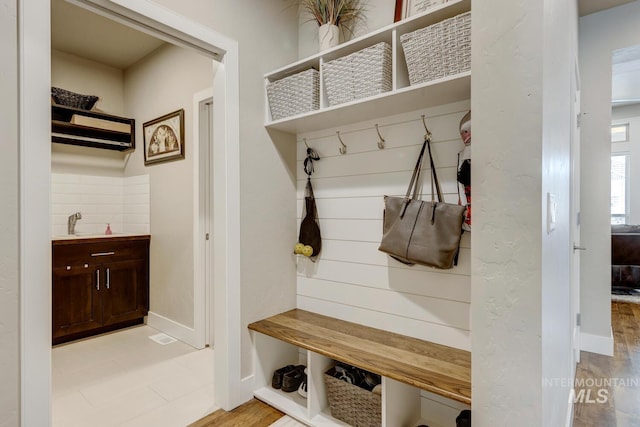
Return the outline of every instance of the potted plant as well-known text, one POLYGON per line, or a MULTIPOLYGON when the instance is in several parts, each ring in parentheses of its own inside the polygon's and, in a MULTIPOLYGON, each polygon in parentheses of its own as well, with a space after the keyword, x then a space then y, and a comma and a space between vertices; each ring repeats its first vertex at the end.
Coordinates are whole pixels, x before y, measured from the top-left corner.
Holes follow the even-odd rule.
POLYGON ((354 25, 364 16, 363 0, 298 0, 297 2, 302 11, 311 17, 309 20, 316 22, 319 27, 319 42, 321 51, 336 46, 339 42, 339 32, 341 27, 352 33, 354 25))

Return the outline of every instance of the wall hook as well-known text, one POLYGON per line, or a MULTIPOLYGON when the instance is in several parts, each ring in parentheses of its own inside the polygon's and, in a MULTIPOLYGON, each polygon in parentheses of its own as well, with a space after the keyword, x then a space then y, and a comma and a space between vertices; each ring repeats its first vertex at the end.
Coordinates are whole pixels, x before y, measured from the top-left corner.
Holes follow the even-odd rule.
POLYGON ((385 140, 380 133, 378 124, 375 124, 375 128, 379 138, 377 145, 379 149, 384 149, 385 147, 385 140))
POLYGON ((427 139, 430 140, 432 135, 428 128, 426 124, 425 117, 425 115, 421 115, 422 121, 426 132, 424 137, 426 141, 427 139))
POLYGON ((307 137, 303 138, 304 143, 307 149, 308 149, 310 148, 307 143, 307 138, 305 138, 307 137))
POLYGON ((341 146, 339 149, 340 154, 344 155, 345 154, 347 153, 347 147, 343 141, 340 135, 340 131, 337 131, 336 133, 338 138, 341 145, 341 146))

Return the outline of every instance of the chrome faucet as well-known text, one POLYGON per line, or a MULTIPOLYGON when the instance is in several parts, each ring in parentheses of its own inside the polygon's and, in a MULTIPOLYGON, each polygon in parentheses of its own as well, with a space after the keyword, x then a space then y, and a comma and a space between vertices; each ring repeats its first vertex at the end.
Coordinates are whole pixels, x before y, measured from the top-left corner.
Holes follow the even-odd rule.
POLYGON ((80 212, 76 212, 76 213, 69 216, 68 219, 68 234, 71 235, 75 234, 75 228, 77 220, 82 219, 82 216, 80 212))

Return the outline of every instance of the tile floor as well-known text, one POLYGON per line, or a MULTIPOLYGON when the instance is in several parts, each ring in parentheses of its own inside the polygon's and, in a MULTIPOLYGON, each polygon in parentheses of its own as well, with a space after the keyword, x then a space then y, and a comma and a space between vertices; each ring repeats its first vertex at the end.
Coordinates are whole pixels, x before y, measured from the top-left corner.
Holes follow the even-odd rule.
POLYGON ((197 350, 179 341, 164 346, 148 338, 160 332, 148 326, 139 326, 121 331, 52 348, 52 389, 53 427, 183 427, 218 409, 213 403, 214 352, 210 349, 197 350))

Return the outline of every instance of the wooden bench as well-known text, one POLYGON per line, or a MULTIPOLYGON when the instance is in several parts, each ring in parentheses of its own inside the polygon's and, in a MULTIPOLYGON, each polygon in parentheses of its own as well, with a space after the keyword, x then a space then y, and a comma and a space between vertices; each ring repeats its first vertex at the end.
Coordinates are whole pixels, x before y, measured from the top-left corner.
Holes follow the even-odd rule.
POLYGON ((250 324, 249 329, 296 346, 319 354, 369 371, 435 394, 469 405, 471 404, 471 357, 470 352, 353 323, 298 309, 294 309, 250 324))

